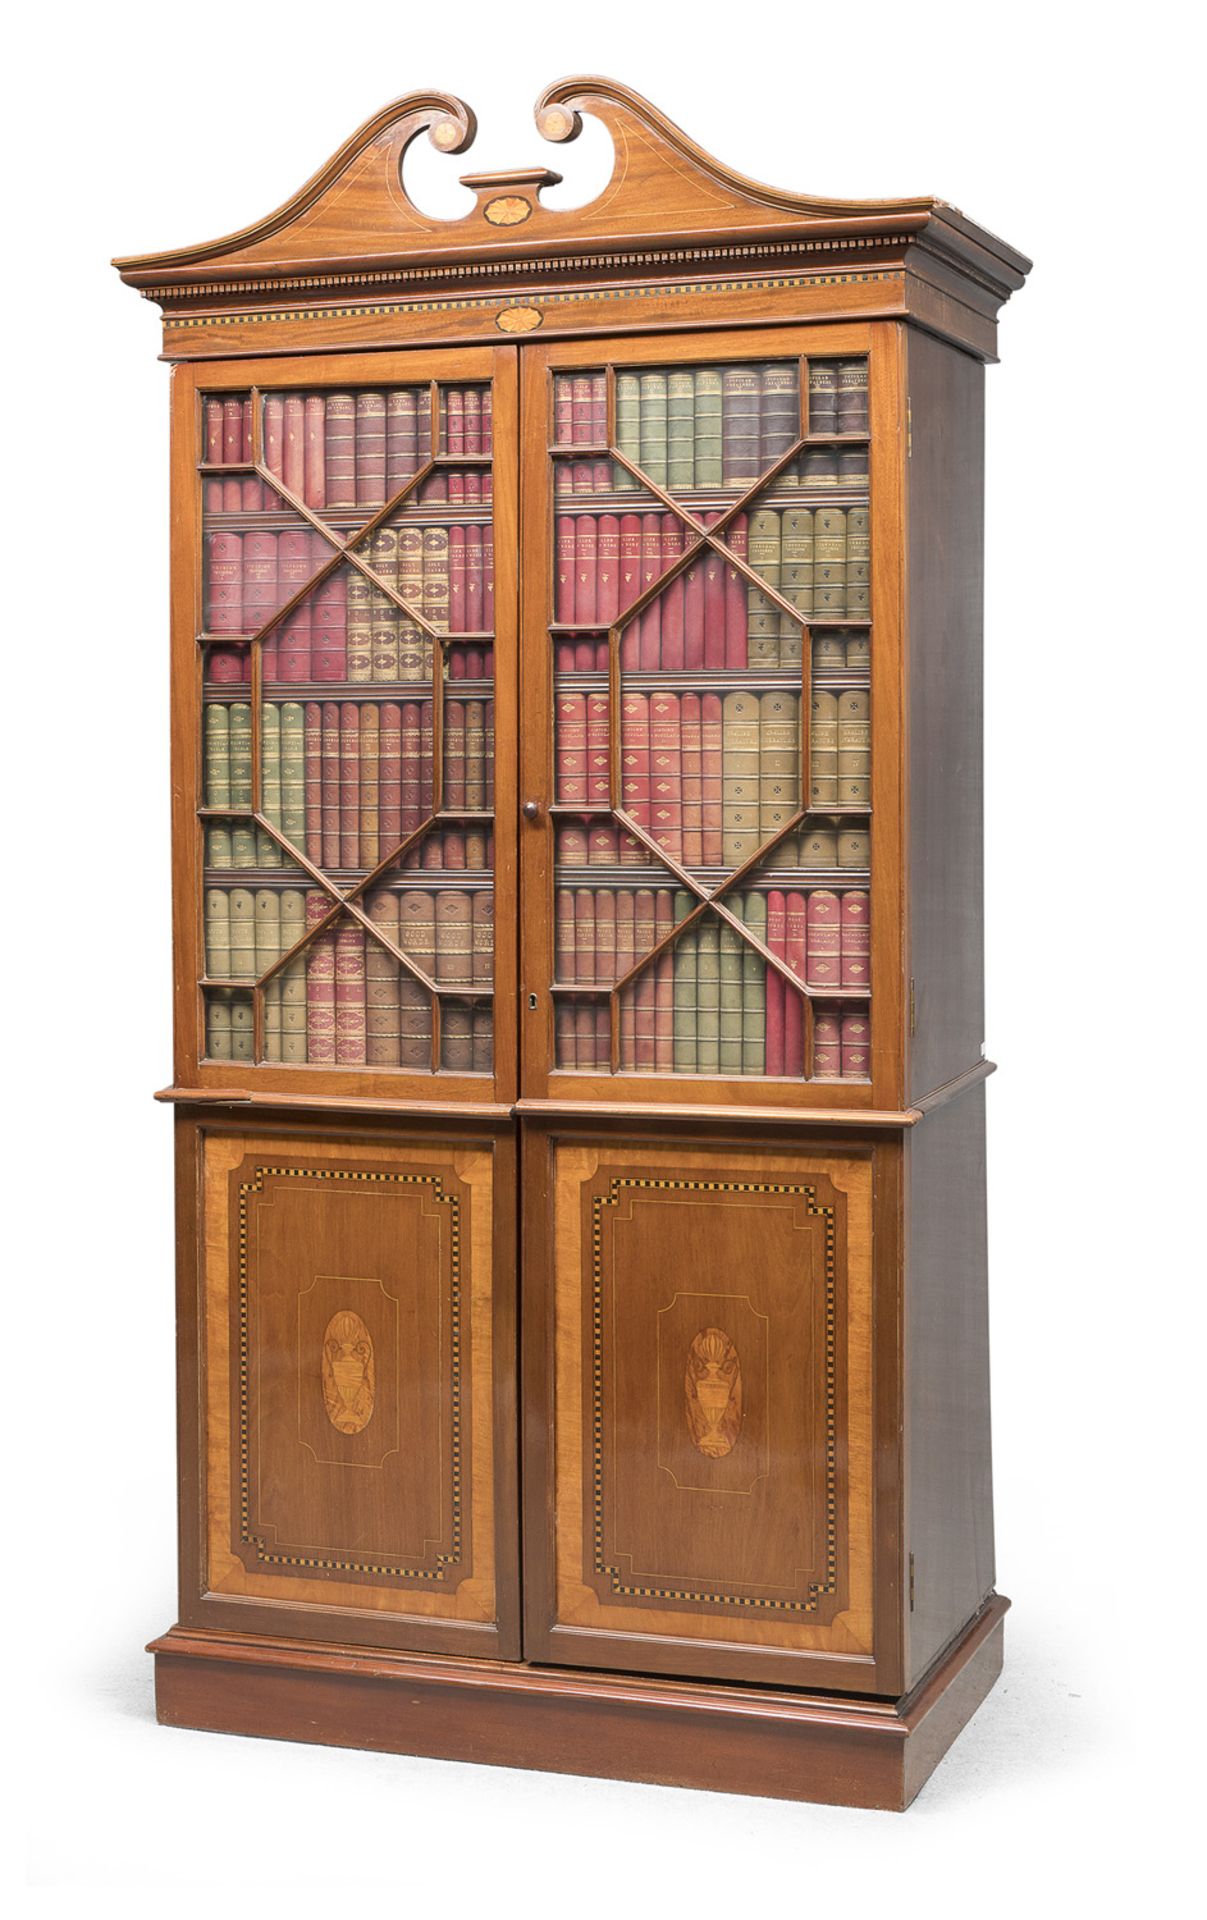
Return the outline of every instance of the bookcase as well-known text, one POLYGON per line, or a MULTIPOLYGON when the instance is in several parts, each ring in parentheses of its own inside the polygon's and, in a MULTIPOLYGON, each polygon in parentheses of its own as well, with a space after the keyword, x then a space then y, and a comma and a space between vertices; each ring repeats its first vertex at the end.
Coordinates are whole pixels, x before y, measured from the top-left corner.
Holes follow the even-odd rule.
POLYGON ((994 1591, 988 1397, 981 889, 982 384, 1001 308, 1030 262, 939 200, 822 201, 763 187, 726 169, 629 88, 587 77, 549 88, 535 111, 545 141, 572 141, 586 111, 607 125, 615 167, 603 194, 569 213, 544 204, 547 167, 464 175, 475 205, 462 219, 428 217, 407 193, 403 160, 419 134, 451 156, 472 144, 474 115, 452 95, 412 93, 380 112, 280 210, 224 240, 114 263, 160 309, 172 383, 174 969, 178 1243, 180 1619, 153 1647, 159 1717, 172 1724, 862 1805, 904 1808, 998 1676, 1006 1601, 994 1591))

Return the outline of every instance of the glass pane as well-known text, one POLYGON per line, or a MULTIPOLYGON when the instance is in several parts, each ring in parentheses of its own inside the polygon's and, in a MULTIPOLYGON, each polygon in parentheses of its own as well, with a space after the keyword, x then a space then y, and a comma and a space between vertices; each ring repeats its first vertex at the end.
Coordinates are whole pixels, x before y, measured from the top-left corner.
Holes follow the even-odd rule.
POLYGON ((654 483, 672 492, 745 489, 794 447, 800 438, 799 363, 793 360, 742 365, 671 367, 616 372, 616 430, 618 450, 654 483))
POLYGON ((243 516, 207 512, 204 517, 203 556, 203 616, 206 634, 217 636, 257 633, 334 558, 334 545, 291 513, 272 514, 272 525, 246 525, 243 516))
POLYGON ((262 459, 268 474, 280 482, 282 489, 334 526, 346 530, 359 525, 409 483, 429 460, 431 445, 431 389, 425 385, 405 388, 267 394, 262 397, 262 459))
POLYGON ((489 384, 475 385, 441 385, 439 398, 441 430, 439 449, 441 454, 454 458, 490 458, 493 448, 492 413, 492 396, 489 384))

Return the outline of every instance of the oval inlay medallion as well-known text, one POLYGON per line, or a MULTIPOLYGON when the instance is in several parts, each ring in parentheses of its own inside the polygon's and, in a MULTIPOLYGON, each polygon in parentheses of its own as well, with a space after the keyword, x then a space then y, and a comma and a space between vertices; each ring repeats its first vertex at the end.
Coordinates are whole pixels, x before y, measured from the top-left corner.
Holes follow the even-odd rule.
POLYGON ((359 1314, 346 1309, 332 1316, 324 1332, 322 1351, 322 1381, 325 1409, 332 1426, 341 1434, 354 1435, 363 1431, 373 1414, 375 1399, 375 1369, 373 1341, 359 1314))
POLYGON ((742 1425, 742 1383, 740 1359, 733 1343, 725 1332, 712 1326, 697 1333, 688 1351, 684 1383, 687 1421, 694 1445, 706 1458, 722 1458, 732 1450, 742 1425))
POLYGON ((520 195, 509 195, 494 198, 486 204, 483 210, 485 219, 494 226, 507 227, 519 225, 529 217, 533 209, 530 201, 520 195))
POLYGON ((523 333, 534 330, 540 325, 543 317, 541 311, 531 306, 512 306, 501 311, 496 318, 496 326, 507 333, 523 333))

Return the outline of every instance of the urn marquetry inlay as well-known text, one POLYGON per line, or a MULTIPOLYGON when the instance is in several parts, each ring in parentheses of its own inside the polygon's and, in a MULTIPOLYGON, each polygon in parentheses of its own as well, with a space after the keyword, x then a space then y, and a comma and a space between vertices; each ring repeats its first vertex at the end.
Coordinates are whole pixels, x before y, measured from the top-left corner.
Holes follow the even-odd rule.
POLYGON ((709 1458, 721 1458, 730 1453, 738 1437, 742 1422, 742 1380, 739 1356, 730 1338, 720 1329, 708 1328, 697 1334, 688 1351, 684 1384, 687 1419, 693 1442, 700 1453, 709 1458))
POLYGON ((328 1418, 337 1431, 347 1436, 363 1432, 373 1415, 375 1396, 375 1358, 372 1338, 359 1315, 351 1311, 341 1311, 332 1316, 325 1331, 322 1352, 322 1377, 324 1402, 328 1418))

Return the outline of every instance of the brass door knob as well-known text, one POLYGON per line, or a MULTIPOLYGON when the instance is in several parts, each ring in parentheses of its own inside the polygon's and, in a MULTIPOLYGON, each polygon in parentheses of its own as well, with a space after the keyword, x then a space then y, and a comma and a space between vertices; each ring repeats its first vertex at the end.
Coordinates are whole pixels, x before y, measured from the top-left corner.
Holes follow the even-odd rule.
POLYGON ((523 803, 522 811, 525 818, 531 821, 537 820, 540 815, 540 804, 536 800, 530 799, 523 803))

